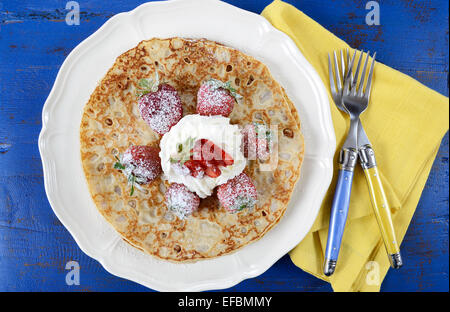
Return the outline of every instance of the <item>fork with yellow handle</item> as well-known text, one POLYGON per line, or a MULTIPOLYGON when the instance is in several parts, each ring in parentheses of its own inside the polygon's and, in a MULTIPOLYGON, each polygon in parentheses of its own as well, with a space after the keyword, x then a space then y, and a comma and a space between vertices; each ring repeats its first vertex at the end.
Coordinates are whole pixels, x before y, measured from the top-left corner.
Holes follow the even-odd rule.
MULTIPOLYGON (((360 120, 359 121, 357 139, 358 153, 359 159, 366 178, 374 212, 389 259, 392 268, 400 268, 403 264, 398 243, 396 237, 390 209, 379 174, 374 151, 366 134, 360 120)), ((348 75, 350 81, 346 90, 343 91, 342 101, 345 108, 349 111, 362 110, 363 112, 368 105, 369 101, 372 82, 373 71, 375 63, 375 53, 372 60, 365 90, 363 90, 366 70, 370 56, 367 52, 366 59, 362 71, 360 81, 358 87, 358 77, 360 66, 364 55, 361 51, 354 78, 352 74, 348 75)), ((355 59, 356 50, 351 63, 352 66, 355 59)))
POLYGON ((398 243, 396 237, 391 215, 390 207, 385 194, 377 166, 373 148, 369 145, 362 146, 359 150, 359 157, 367 182, 375 216, 378 223, 391 266, 396 269, 400 268, 403 264, 398 243))

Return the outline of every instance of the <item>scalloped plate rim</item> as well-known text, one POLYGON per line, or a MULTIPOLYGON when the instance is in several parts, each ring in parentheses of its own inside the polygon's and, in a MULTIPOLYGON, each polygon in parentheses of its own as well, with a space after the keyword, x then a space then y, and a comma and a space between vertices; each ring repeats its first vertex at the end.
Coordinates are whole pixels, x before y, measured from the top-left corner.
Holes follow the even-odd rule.
MULTIPOLYGON (((64 61, 58 73, 51 91, 44 105, 42 113, 42 127, 38 143, 43 166, 44 184, 48 199, 53 210, 57 217, 70 233, 82 251, 91 257, 99 261, 106 270, 114 275, 134 281, 153 289, 167 291, 197 291, 228 288, 237 284, 245 279, 254 277, 263 273, 279 259, 301 241, 306 234, 302 235, 297 242, 284 246, 285 253, 274 255, 268 263, 258 263, 244 271, 240 272, 239 276, 230 276, 204 282, 193 283, 189 286, 184 285, 180 288, 153 280, 149 281, 141 278, 132 272, 125 270, 107 258, 107 254, 101 254, 95 246, 91 246, 82 229, 75 223, 71 222, 70 216, 64 213, 65 209, 59 206, 59 197, 57 193, 53 193, 52 180, 50 173, 51 158, 46 157, 49 151, 46 146, 48 137, 52 135, 49 118, 56 104, 56 100, 63 92, 66 78, 77 59, 88 50, 90 44, 97 36, 104 35, 109 27, 112 27, 122 19, 128 18, 148 8, 157 8, 161 5, 167 6, 190 2, 194 4, 204 4, 208 1, 208 5, 224 5, 227 9, 236 13, 257 16, 260 24, 265 29, 265 34, 272 33, 281 36, 294 56, 302 61, 301 65, 310 74, 309 78, 316 87, 317 97, 322 103, 320 108, 323 134, 328 146, 328 155, 323 155, 320 159, 326 169, 322 178, 323 186, 318 193, 319 202, 309 213, 311 217, 306 227, 309 231, 319 211, 321 202, 331 181, 333 165, 332 161, 336 142, 333 130, 328 100, 324 86, 318 75, 287 35, 274 28, 269 22, 259 15, 235 7, 219 1, 203 0, 173 0, 164 2, 153 2, 145 3, 128 12, 116 14, 107 21, 96 31, 74 48, 64 61)), ((117 240, 111 244, 116 245, 117 240)))

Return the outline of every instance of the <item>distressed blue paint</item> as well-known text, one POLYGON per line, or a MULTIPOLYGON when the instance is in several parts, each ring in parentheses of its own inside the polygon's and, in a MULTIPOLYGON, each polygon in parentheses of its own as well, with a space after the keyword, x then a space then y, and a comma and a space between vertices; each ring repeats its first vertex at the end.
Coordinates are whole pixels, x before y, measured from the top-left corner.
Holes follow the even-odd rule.
MULTIPOLYGON (((37 141, 41 125, 41 110, 63 60, 74 47, 97 29, 112 15, 132 9, 144 1, 105 1, 79 0, 81 11, 81 25, 68 27, 64 22, 66 1, 57 0, 39 1, 0 0, 0 266, 0 291, 147 291, 143 286, 113 276, 105 271, 98 262, 84 255, 51 210, 45 195, 37 141), (81 286, 65 286, 65 263, 70 260, 79 261, 81 268, 81 286)), ((353 46, 378 52, 377 57, 380 61, 410 75, 436 91, 448 96, 448 1, 440 0, 385 0, 381 1, 381 26, 364 25, 366 1, 354 0, 288 0, 294 5, 353 46)), ((447 133, 443 141, 415 214, 402 246, 402 251, 406 264, 401 270, 389 272, 382 286, 382 291, 449 291, 448 232, 449 208, 448 195, 448 169, 449 141, 447 133)), ((330 285, 298 269, 286 255, 270 269, 259 277, 247 280, 229 289, 235 291, 331 291, 330 285)), ((231 4, 258 13, 268 4, 270 0, 229 0, 231 4)))

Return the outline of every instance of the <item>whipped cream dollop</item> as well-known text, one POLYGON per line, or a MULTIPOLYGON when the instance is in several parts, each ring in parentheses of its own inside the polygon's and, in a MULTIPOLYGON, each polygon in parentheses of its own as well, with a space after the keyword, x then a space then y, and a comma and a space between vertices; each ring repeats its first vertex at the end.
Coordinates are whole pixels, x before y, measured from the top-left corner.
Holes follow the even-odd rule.
POLYGON ((195 114, 185 116, 164 135, 160 142, 160 152, 161 164, 165 179, 170 183, 179 183, 183 184, 191 191, 196 193, 199 197, 204 198, 211 195, 215 187, 224 183, 238 175, 243 171, 246 165, 246 159, 241 150, 242 135, 238 126, 230 124, 230 119, 222 116, 203 116, 195 114), (189 170, 177 163, 173 163, 172 159, 178 154, 179 148, 179 144, 183 144, 188 141, 196 141, 201 139, 207 139, 222 149, 232 157, 234 161, 232 165, 224 166, 220 166, 221 174, 215 178, 210 177, 206 175, 195 177, 189 174, 189 170))

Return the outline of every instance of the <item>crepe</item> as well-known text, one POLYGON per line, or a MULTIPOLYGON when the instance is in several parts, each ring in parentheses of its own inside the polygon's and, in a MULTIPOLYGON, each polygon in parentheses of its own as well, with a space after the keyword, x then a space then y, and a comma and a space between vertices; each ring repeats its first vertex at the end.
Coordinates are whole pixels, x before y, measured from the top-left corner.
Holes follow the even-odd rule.
POLYGON ((134 48, 119 56, 94 91, 84 109, 80 129, 81 157, 84 171, 91 195, 99 211, 130 244, 158 258, 179 262, 200 260, 225 255, 259 239, 278 223, 285 212, 295 185, 299 177, 304 153, 304 143, 297 111, 278 82, 274 80, 266 66, 258 60, 239 51, 212 41, 177 38, 159 39, 155 38, 140 43, 134 48), (164 199, 164 192, 168 185, 161 176, 147 185, 142 185, 142 190, 136 189, 132 196, 125 176, 118 170, 114 169, 115 157, 123 153, 130 145, 149 145, 159 147, 160 136, 145 123, 140 116, 137 104, 136 89, 141 78, 153 78, 156 70, 161 81, 172 85, 178 92, 182 101, 184 115, 196 113, 196 95, 199 87, 204 80, 213 78, 230 83, 242 97, 238 99, 230 116, 231 123, 243 126, 253 122, 263 123, 272 127, 277 126, 275 139, 274 152, 270 160, 263 164, 256 160, 249 160, 245 172, 251 177, 258 191, 258 201, 254 209, 245 209, 238 213, 231 214, 221 207, 215 195, 202 200, 199 209, 186 219, 180 220, 167 209, 164 199), (272 171, 262 171, 260 165, 276 164, 272 171))

